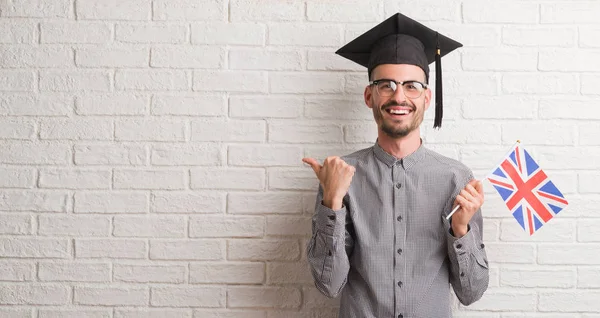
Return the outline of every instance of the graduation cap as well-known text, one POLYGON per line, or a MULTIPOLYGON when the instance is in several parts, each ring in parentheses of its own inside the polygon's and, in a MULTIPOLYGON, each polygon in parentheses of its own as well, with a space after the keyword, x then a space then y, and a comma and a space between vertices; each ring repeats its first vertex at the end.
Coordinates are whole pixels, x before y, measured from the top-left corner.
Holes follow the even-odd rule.
POLYGON ((424 70, 427 82, 429 78, 429 64, 436 61, 436 100, 434 128, 441 127, 443 111, 442 106, 443 99, 442 94, 442 80, 441 57, 462 46, 463 45, 425 26, 414 20, 399 13, 397 13, 336 51, 340 55, 368 68, 369 79, 374 68, 381 64, 409 64, 418 66, 424 70))

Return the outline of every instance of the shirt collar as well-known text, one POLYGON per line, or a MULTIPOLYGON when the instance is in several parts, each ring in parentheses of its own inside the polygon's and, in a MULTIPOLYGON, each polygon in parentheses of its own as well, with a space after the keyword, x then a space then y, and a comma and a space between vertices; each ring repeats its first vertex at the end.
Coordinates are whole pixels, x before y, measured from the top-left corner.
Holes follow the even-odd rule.
POLYGON ((414 166, 423 159, 426 154, 426 148, 424 147, 421 138, 421 143, 419 147, 412 153, 403 158, 399 159, 388 153, 379 145, 377 141, 375 142, 374 149, 375 156, 381 161, 389 167, 396 165, 400 165, 406 170, 407 170, 414 166))

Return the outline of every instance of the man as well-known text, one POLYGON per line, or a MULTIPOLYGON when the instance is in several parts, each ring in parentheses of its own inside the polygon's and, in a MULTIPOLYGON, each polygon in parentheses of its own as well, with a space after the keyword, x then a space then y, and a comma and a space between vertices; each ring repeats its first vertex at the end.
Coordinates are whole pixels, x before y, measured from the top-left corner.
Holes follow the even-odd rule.
POLYGON ((335 297, 341 293, 340 318, 361 317, 435 318, 451 316, 450 285, 462 304, 468 305, 481 298, 488 285, 488 263, 482 240, 482 217, 480 208, 484 200, 481 182, 473 180, 472 172, 462 164, 425 148, 420 137, 420 126, 431 99, 431 92, 427 85, 429 74, 429 64, 436 59, 437 98, 435 127, 441 126, 441 56, 462 45, 400 14, 396 14, 336 52, 368 68, 370 82, 364 92, 365 103, 372 111, 378 127, 378 138, 373 146, 342 157, 328 157, 322 165, 312 158, 302 159, 314 169, 320 182, 313 222, 313 235, 308 246, 307 256, 317 288, 326 296, 335 297), (461 206, 447 221, 446 217, 455 205, 461 206))

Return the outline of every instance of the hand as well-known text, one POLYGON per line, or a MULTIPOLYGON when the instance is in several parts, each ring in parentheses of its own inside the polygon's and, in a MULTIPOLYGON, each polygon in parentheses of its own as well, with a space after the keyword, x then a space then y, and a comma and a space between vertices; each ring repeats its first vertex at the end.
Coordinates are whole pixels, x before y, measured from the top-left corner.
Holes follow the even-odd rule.
POLYGON ((342 208, 342 201, 350 186, 355 170, 353 166, 349 165, 339 157, 335 156, 326 158, 322 166, 313 158, 303 158, 303 161, 311 166, 320 182, 323 189, 323 204, 333 210, 338 210, 342 208))
POLYGON ((482 185, 481 181, 475 180, 471 180, 459 194, 455 199, 454 206, 460 205, 460 208, 456 211, 452 217, 452 221, 451 225, 455 237, 462 237, 468 232, 468 224, 472 217, 479 209, 483 205, 484 201, 483 185, 482 185))

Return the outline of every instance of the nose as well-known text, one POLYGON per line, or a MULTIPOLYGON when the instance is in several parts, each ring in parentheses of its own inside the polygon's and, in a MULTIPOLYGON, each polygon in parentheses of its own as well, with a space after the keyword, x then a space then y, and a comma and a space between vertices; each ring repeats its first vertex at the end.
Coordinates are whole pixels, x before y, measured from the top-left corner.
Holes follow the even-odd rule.
POLYGON ((392 96, 390 96, 390 100, 393 100, 399 103, 402 103, 406 101, 407 99, 404 93, 402 85, 398 85, 396 90, 392 96))

